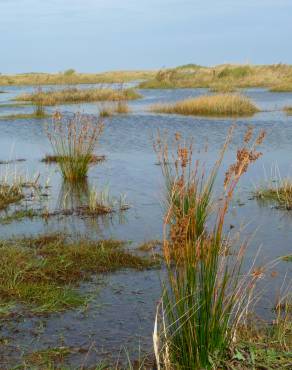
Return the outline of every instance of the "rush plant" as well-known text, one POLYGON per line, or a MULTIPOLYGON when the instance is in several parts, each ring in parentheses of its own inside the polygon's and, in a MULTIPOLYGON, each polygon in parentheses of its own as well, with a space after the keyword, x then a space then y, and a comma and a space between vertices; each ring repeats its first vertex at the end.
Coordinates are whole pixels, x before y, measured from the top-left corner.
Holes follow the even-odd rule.
POLYGON ((103 130, 104 126, 100 119, 97 121, 87 116, 78 113, 69 118, 63 117, 60 113, 56 113, 53 118, 52 125, 48 127, 47 134, 51 144, 62 174, 65 179, 72 182, 81 180, 86 178, 93 156, 103 130))
POLYGON ((199 160, 194 160, 192 143, 185 142, 179 134, 175 134, 174 147, 171 151, 166 141, 159 136, 155 144, 166 185, 166 209, 164 223, 164 241, 163 250, 167 271, 167 277, 164 283, 161 304, 161 322, 157 316, 154 336, 154 346, 158 364, 163 363, 165 368, 194 369, 205 369, 210 368, 225 355, 236 334, 237 327, 247 309, 256 282, 261 274, 251 273, 243 276, 241 269, 246 247, 246 243, 236 248, 230 236, 224 233, 225 218, 236 187, 241 177, 252 163, 258 159, 261 154, 256 149, 266 136, 263 131, 253 141, 253 132, 250 128, 246 133, 242 147, 238 149, 236 162, 228 168, 225 177, 223 194, 218 202, 214 201, 214 184, 231 136, 231 131, 211 171, 206 170, 207 166, 199 160))

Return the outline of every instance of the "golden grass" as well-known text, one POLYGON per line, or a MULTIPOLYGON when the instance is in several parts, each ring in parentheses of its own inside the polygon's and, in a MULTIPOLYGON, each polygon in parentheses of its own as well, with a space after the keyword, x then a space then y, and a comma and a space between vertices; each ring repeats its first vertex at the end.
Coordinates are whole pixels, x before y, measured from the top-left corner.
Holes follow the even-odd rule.
POLYGON ((250 116, 259 111, 259 110, 248 97, 235 94, 217 94, 219 95, 203 96, 195 98, 191 98, 171 104, 158 104, 151 107, 151 111, 158 113, 178 114, 187 115, 217 116, 250 116))
POLYGON ((142 96, 132 89, 117 90, 101 88, 97 89, 83 89, 71 88, 63 90, 59 91, 50 91, 46 92, 38 91, 34 93, 30 94, 26 94, 16 97, 16 101, 28 101, 34 103, 40 102, 44 105, 48 106, 52 106, 62 104, 67 104, 82 103, 100 101, 111 101, 132 100, 137 99, 142 96))
POLYGON ((232 93, 236 91, 236 89, 233 85, 226 83, 218 83, 210 86, 210 90, 211 92, 220 93, 232 93))
POLYGON ((16 184, 9 185, 8 183, 1 183, 0 186, 0 210, 5 210, 8 206, 12 204, 17 203, 23 199, 24 195, 22 189, 20 185, 16 184))
POLYGON ((116 106, 115 108, 115 112, 118 114, 126 114, 130 113, 130 109, 128 104, 127 101, 119 101, 116 106))
POLYGON ((292 80, 290 81, 285 81, 278 84, 274 86, 269 90, 272 92, 292 92, 292 80))
POLYGON ((267 65, 244 65, 224 64, 212 67, 194 66, 190 65, 183 68, 179 67, 158 72, 155 77, 141 83, 139 87, 144 88, 200 88, 198 87, 211 88, 215 85, 219 85, 222 91, 224 85, 236 88, 259 87, 276 88, 277 86, 285 84, 285 89, 280 89, 283 91, 292 91, 292 66, 283 64, 267 65))
POLYGON ((70 73, 66 72, 53 74, 43 73, 32 73, 12 75, 0 75, 0 86, 15 85, 55 85, 82 84, 105 83, 120 83, 153 78, 156 72, 154 71, 114 71, 95 74, 93 73, 78 73, 76 72, 70 73))

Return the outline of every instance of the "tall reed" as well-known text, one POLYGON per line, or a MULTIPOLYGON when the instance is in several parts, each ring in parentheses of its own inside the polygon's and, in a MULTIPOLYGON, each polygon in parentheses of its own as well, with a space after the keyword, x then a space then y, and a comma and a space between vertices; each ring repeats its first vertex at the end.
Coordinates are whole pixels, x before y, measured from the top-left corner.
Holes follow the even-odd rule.
POLYGON ((48 127, 47 134, 51 144, 62 174, 64 178, 69 181, 76 181, 84 179, 87 175, 90 164, 99 140, 103 130, 104 126, 101 120, 96 121, 88 116, 78 113, 73 116, 73 118, 65 118, 60 113, 56 113, 53 118, 52 125, 48 127))
POLYGON ((159 136, 154 146, 161 164, 166 186, 166 213, 164 223, 164 244, 163 249, 167 270, 167 278, 164 285, 161 307, 162 324, 159 331, 157 318, 154 336, 154 344, 158 367, 162 361, 165 368, 194 369, 209 368, 226 353, 236 333, 237 326, 250 301, 249 292, 252 292, 258 276, 252 274, 242 277, 241 270, 245 249, 245 243, 237 250, 233 248, 232 241, 228 235, 224 235, 225 218, 237 184, 242 175, 246 172, 250 164, 258 159, 261 153, 257 152, 256 148, 264 139, 263 132, 252 142, 253 133, 250 128, 245 135, 243 146, 237 151, 237 160, 226 172, 222 200, 215 205, 213 197, 215 181, 231 136, 230 132, 216 162, 211 170, 207 171, 205 165, 198 160, 194 161, 192 143, 184 142, 179 134, 175 134, 175 150, 172 156, 166 140, 159 136))

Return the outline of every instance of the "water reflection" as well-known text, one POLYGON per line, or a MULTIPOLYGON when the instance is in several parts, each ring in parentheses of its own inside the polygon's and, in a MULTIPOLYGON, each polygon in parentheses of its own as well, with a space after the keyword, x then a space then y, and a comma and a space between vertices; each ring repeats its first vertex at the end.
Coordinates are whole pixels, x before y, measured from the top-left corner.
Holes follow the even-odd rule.
POLYGON ((83 212, 81 213, 77 210, 89 208, 88 207, 90 200, 90 195, 93 190, 102 192, 102 189, 95 189, 89 182, 87 178, 85 180, 73 183, 67 181, 63 181, 58 195, 57 205, 57 209, 55 213, 59 217, 59 221, 69 229, 71 234, 76 235, 81 233, 81 231, 92 238, 101 237, 106 234, 107 231, 117 225, 122 225, 127 223, 126 211, 122 211, 118 208, 114 208, 112 213, 104 214, 96 214, 83 212))

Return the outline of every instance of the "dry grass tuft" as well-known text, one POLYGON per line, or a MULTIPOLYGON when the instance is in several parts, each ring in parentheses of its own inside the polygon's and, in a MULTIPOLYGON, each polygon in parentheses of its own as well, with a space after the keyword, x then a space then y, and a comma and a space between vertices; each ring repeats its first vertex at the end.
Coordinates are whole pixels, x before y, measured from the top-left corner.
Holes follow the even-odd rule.
POLYGON ((107 88, 91 89, 83 89, 71 88, 66 90, 54 91, 49 91, 45 92, 41 91, 34 92, 36 93, 21 95, 14 100, 21 101, 28 101, 33 103, 40 102, 45 106, 53 106, 63 104, 70 104, 103 101, 111 101, 132 100, 137 99, 141 97, 135 90, 131 89, 125 89, 115 90, 107 88))
POLYGON ((206 116, 250 116, 260 111, 259 110, 248 97, 235 94, 217 94, 219 95, 201 96, 197 98, 191 98, 171 104, 160 104, 152 106, 151 109, 154 112, 161 113, 206 116))
POLYGON ((16 184, 14 184, 10 185, 6 183, 2 183, 1 185, 0 183, 0 210, 4 210, 5 209, 10 205, 16 203, 20 201, 24 198, 24 193, 23 195, 22 187, 16 184))
POLYGON ((154 71, 114 71, 101 73, 97 74, 79 73, 71 69, 66 71, 55 74, 41 73, 29 73, 13 75, 8 75, 0 74, 0 86, 17 85, 29 85, 33 86, 42 85, 66 85, 85 84, 108 83, 123 83, 133 81, 145 80, 154 77, 156 72, 154 71))

